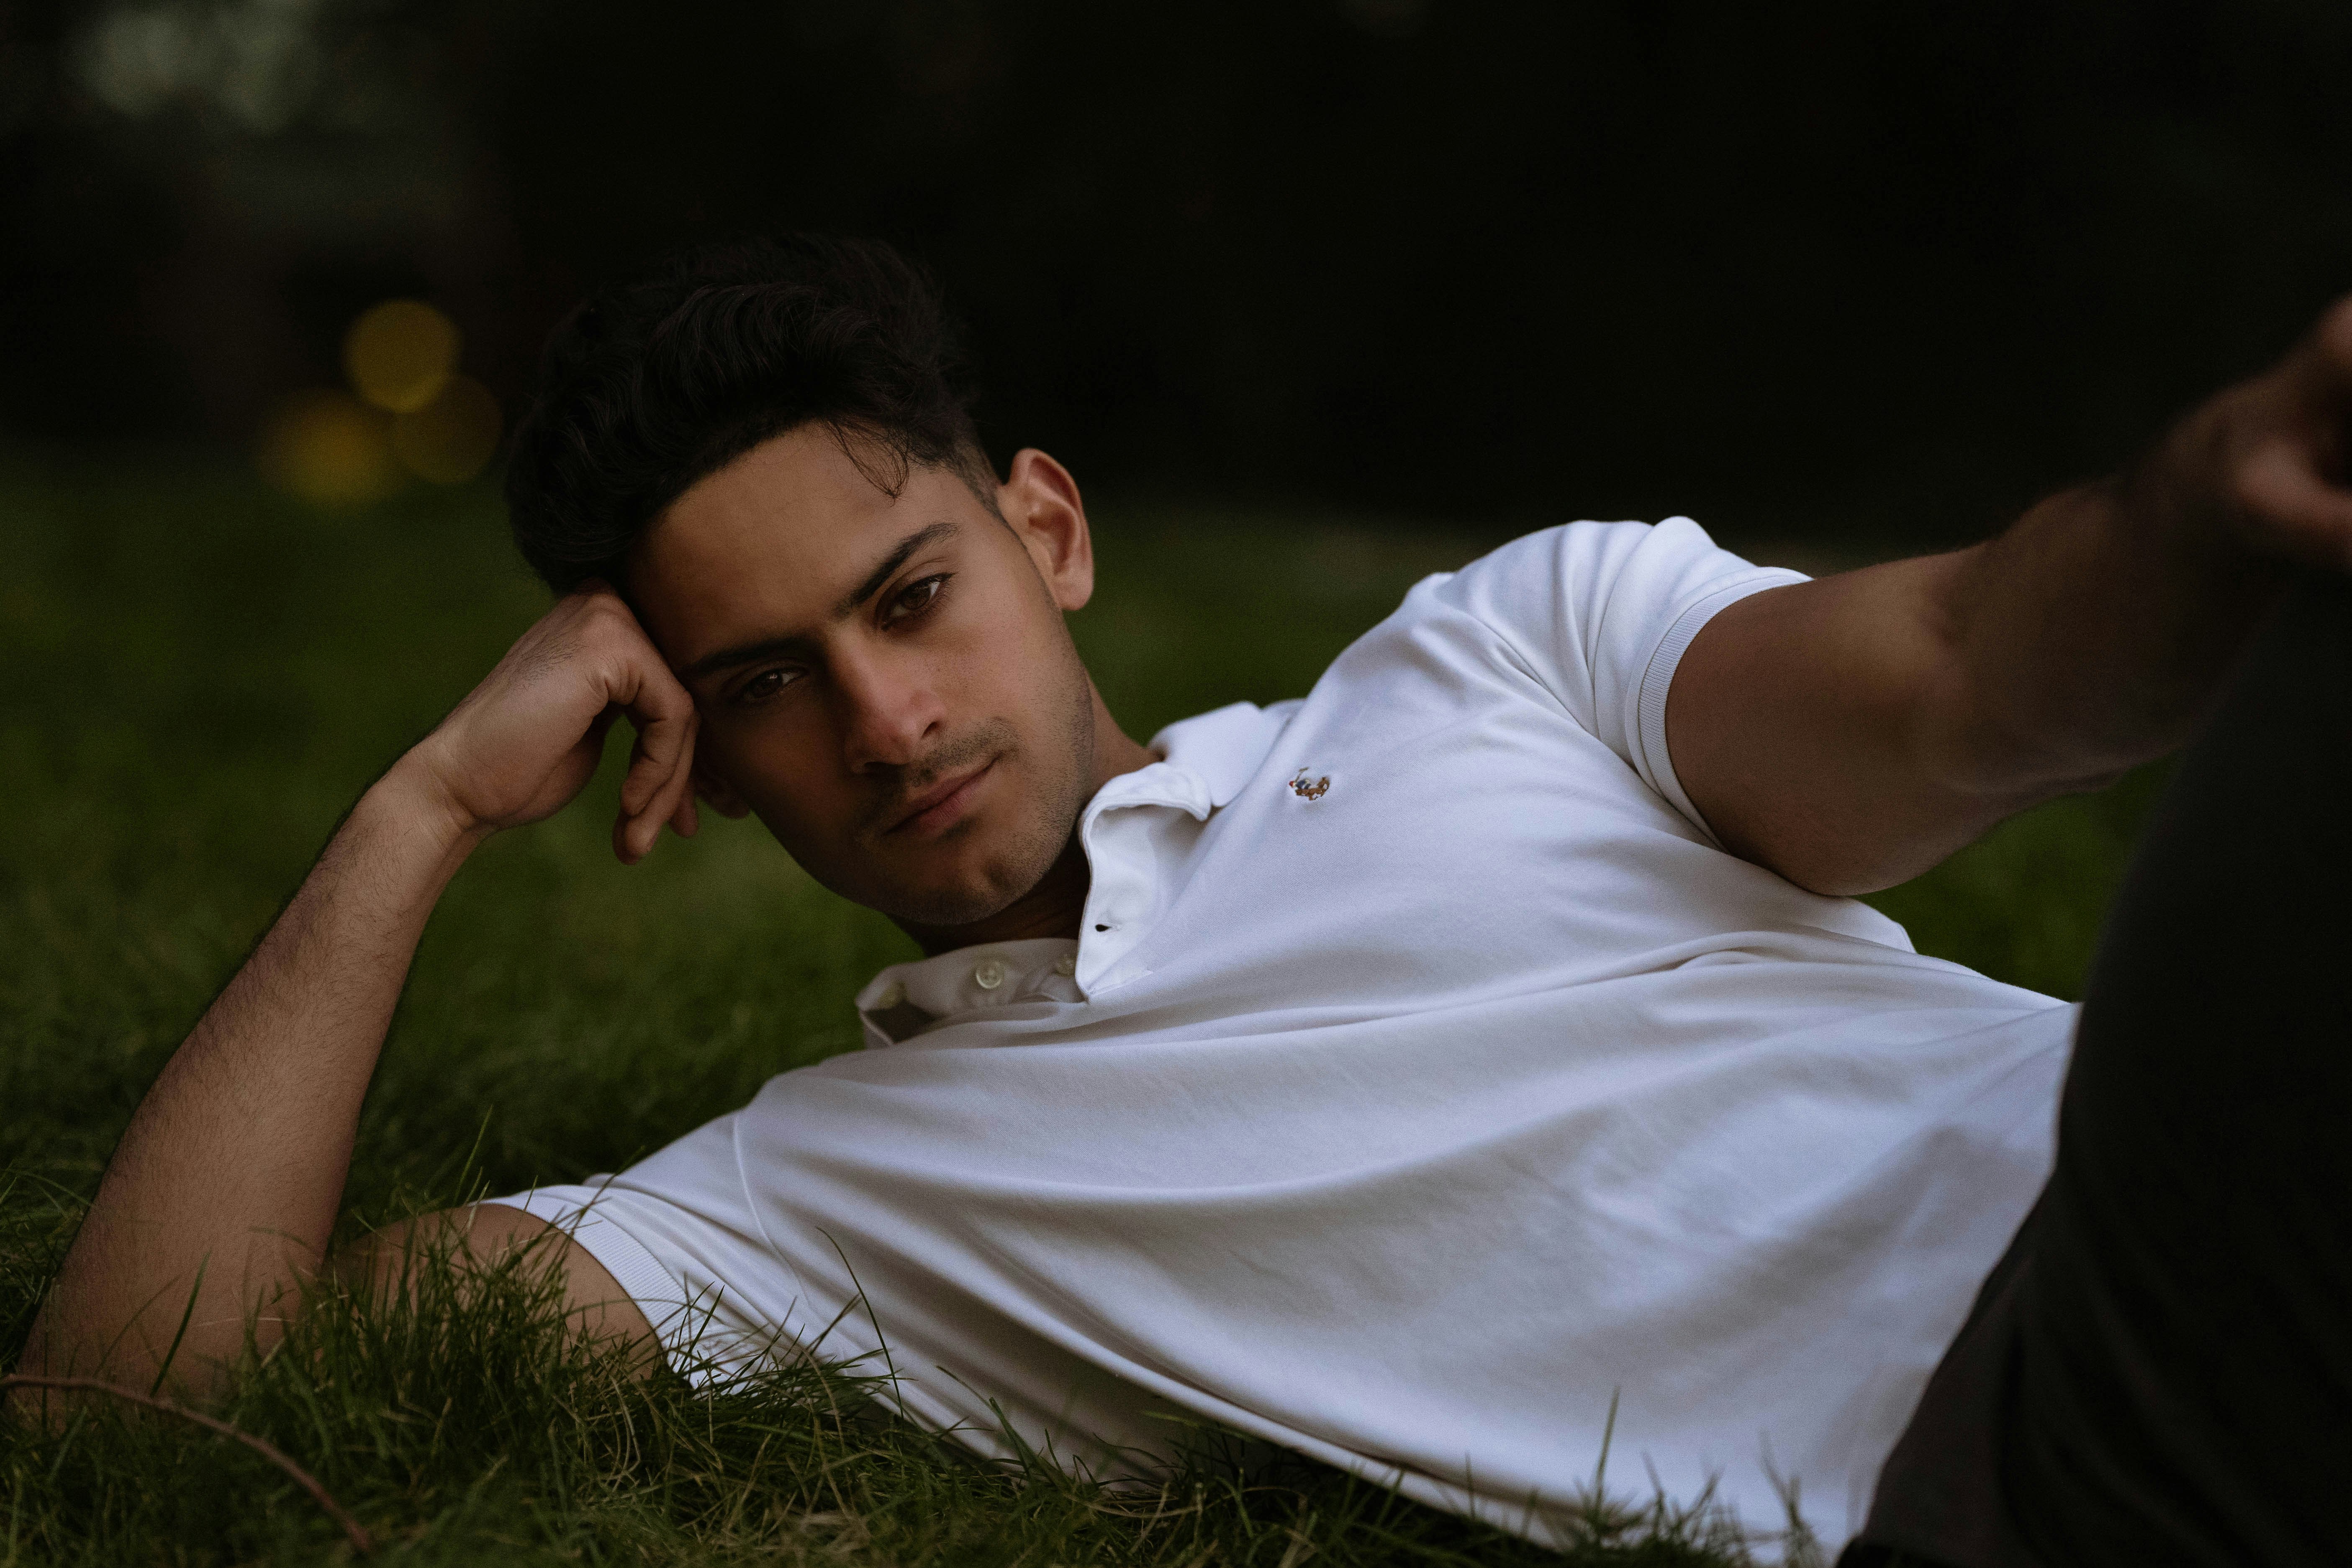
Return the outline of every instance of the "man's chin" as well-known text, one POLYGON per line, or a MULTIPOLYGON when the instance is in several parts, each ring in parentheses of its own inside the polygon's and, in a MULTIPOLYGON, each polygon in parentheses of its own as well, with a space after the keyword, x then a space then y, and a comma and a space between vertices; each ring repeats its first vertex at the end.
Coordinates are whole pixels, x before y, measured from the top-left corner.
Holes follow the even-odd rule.
MULTIPOLYGON (((974 943, 1045 933, 1029 929, 1041 923, 1058 927, 1076 918, 1074 910, 1064 914, 1026 905, 1051 876, 1059 857, 1047 855, 1001 856, 983 865, 961 868, 962 875, 892 888, 887 901, 877 898, 869 903, 901 926, 929 951, 940 952, 974 943)), ((1082 885, 1076 898, 1083 901, 1082 885)))
POLYGON ((961 875, 907 880, 883 891, 882 896, 865 902, 904 925, 942 930, 978 924, 1003 913, 1041 881, 1051 860, 1045 867, 1008 866, 999 863, 960 868, 961 875))

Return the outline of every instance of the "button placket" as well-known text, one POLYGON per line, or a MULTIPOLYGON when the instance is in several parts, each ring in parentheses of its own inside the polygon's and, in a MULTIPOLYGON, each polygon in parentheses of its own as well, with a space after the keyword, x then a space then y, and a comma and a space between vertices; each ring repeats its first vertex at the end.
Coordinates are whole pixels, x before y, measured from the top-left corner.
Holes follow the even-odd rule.
POLYGON ((1072 978, 1080 977, 1089 994, 1122 965, 1147 937, 1158 915, 1160 871, 1151 828, 1159 810, 1186 810, 1181 801, 1152 799, 1121 803, 1120 811, 1097 815, 1086 837, 1095 879, 1083 918, 1079 952, 1072 978))

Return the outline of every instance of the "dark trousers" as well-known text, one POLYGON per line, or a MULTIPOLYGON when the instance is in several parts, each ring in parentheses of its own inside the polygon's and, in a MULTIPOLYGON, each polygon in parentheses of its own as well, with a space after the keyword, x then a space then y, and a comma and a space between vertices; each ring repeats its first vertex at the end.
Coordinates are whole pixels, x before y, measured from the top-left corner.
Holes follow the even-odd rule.
POLYGON ((1961 1568, 2352 1563, 2352 585, 2316 579, 2298 585, 2254 644, 2215 720, 2185 758, 2120 891, 2094 966, 2061 1108, 2055 1172, 1937 1373, 1880 1479, 1867 1528, 1842 1568, 1909 1558, 1961 1568))

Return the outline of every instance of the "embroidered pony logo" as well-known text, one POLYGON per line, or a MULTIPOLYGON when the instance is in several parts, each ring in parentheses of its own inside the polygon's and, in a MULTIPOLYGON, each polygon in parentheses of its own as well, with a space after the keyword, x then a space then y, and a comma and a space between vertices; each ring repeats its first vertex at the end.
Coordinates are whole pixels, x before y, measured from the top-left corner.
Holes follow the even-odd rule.
POLYGON ((1311 802, 1321 799, 1331 785, 1328 775, 1310 780, 1307 776, 1308 769, 1301 768, 1287 784, 1298 797, 1311 802))

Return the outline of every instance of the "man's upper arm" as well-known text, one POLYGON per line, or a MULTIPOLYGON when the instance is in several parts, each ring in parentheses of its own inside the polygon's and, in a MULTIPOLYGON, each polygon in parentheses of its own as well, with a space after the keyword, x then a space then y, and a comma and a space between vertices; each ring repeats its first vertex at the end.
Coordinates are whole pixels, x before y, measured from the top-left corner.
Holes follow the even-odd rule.
POLYGON ((495 1268, 519 1250, 530 1249, 530 1266, 551 1268, 562 1277, 568 1333, 583 1339, 621 1342, 644 1348, 649 1366, 658 1344, 651 1323, 611 1274, 587 1249, 539 1217, 509 1205, 487 1202, 466 1208, 443 1211, 384 1228, 336 1256, 333 1268, 346 1278, 373 1281, 379 1289, 394 1290, 426 1251, 446 1247, 450 1266, 465 1271, 495 1268))
POLYGON ((1755 594, 1725 608, 1702 628, 1684 654, 1669 689, 1665 731, 1674 769, 1685 791, 1726 847, 1817 892, 1846 894, 1877 890, 1918 874, 2048 791, 1989 785, 1969 776, 1975 720, 1952 626, 1951 602, 1969 562, 1966 552, 1903 561, 1755 594))

